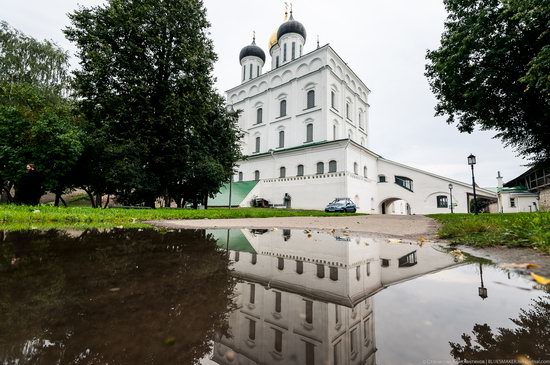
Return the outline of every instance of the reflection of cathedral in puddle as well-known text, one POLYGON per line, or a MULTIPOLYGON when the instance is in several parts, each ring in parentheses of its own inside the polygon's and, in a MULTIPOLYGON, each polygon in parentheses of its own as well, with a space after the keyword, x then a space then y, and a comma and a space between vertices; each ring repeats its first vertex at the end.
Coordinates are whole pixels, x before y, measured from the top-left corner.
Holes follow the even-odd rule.
POLYGON ((218 238, 218 244, 228 250, 234 263, 235 275, 241 279, 236 288, 235 297, 237 308, 229 317, 229 336, 218 338, 214 345, 212 360, 219 364, 375 364, 376 347, 372 295, 386 286, 455 265, 452 257, 437 250, 432 246, 421 247, 416 245, 387 243, 387 239, 336 237, 328 234, 304 233, 300 231, 234 230, 230 231, 207 231, 218 238))

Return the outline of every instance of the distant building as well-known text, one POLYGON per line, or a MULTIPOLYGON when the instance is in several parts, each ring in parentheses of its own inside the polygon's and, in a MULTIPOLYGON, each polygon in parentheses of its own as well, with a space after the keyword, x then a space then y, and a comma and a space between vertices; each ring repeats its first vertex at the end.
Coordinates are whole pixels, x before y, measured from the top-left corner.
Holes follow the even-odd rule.
POLYGON ((541 210, 550 210, 550 167, 533 167, 524 173, 504 184, 499 172, 497 178, 498 211, 506 213, 511 212, 529 212, 541 210))
MULTIPOLYGON (((241 110, 239 126, 245 133, 240 145, 246 159, 240 162, 234 178, 234 187, 239 190, 240 196, 232 198, 231 205, 249 206, 255 197, 260 197, 274 204, 282 205, 285 194, 291 195, 291 208, 322 209, 335 197, 349 197, 359 207, 358 212, 389 214, 410 214, 449 213, 451 199, 456 212, 468 212, 472 193, 471 184, 457 181, 389 160, 370 150, 369 88, 329 44, 306 53, 305 46, 307 36, 305 27, 293 18, 292 10, 269 40, 270 72, 262 72, 267 57, 254 38, 251 44, 242 49, 239 56, 241 83, 226 92, 227 103, 235 110, 241 110), (453 183, 452 200, 448 185, 453 183), (246 189, 238 187, 248 182, 246 189)), ((225 188, 209 205, 218 206, 229 204, 229 190, 225 188)), ((480 198, 496 199, 494 192, 479 188, 477 192, 480 198)), ((395 146, 404 150, 408 146, 395 146)))

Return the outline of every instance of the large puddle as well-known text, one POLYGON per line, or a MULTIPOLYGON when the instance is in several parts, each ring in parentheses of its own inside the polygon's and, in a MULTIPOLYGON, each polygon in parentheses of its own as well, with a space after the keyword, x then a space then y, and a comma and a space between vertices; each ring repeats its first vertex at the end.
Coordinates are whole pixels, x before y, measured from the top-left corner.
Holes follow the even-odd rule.
POLYGON ((121 230, 93 231, 0 232, 0 364, 375 364, 388 365, 415 364, 492 363, 550 363, 550 297, 527 277, 495 267, 489 263, 448 253, 444 248, 365 236, 342 236, 299 230, 201 230, 193 231, 121 230))

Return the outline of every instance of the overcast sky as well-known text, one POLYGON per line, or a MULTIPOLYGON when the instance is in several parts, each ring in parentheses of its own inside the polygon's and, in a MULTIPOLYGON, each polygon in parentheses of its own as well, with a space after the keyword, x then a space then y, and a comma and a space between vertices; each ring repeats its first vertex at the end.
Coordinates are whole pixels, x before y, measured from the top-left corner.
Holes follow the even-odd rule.
MULTIPOLYGON (((446 125, 444 118, 434 116, 435 99, 424 75, 426 49, 437 48, 446 15, 442 0, 298 0, 293 2, 295 19, 303 23, 308 34, 304 53, 315 49, 317 34, 322 45, 329 43, 371 90, 370 99, 370 149, 386 158, 465 182, 471 181, 471 174, 466 158, 471 152, 477 156, 476 177, 478 184, 485 187, 495 186, 497 171, 501 171, 506 182, 526 170, 526 161, 516 157, 512 149, 503 147, 500 141, 492 139, 494 132, 476 132, 471 135, 459 133, 455 126, 446 125)), ((283 22, 284 0, 204 0, 211 25, 211 35, 219 58, 214 70, 218 89, 222 92, 240 83, 240 68, 238 57, 240 49, 251 42, 252 30, 256 30, 257 42, 268 55, 267 44, 270 35, 283 22)), ((103 3, 103 0, 1 0, 0 18, 25 33, 39 39, 50 39, 73 54, 76 48, 65 39, 61 30, 68 25, 67 13, 77 8, 79 4, 86 7, 103 3)), ((264 66, 264 72, 271 68, 264 66)))

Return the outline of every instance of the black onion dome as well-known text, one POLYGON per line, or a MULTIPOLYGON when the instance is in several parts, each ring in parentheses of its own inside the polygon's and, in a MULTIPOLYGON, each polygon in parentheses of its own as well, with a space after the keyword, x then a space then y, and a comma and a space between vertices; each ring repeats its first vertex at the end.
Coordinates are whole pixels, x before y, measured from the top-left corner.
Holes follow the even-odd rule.
POLYGON ((253 44, 244 47, 240 52, 239 59, 240 62, 243 58, 250 56, 258 57, 259 58, 265 63, 265 59, 266 59, 264 51, 258 46, 256 44, 254 39, 252 43, 253 44))
POLYGON ((294 20, 292 13, 288 21, 284 22, 279 28, 277 32, 277 37, 278 41, 283 35, 290 33, 295 33, 299 34, 303 37, 305 42, 307 34, 306 30, 303 24, 298 21, 294 20))

